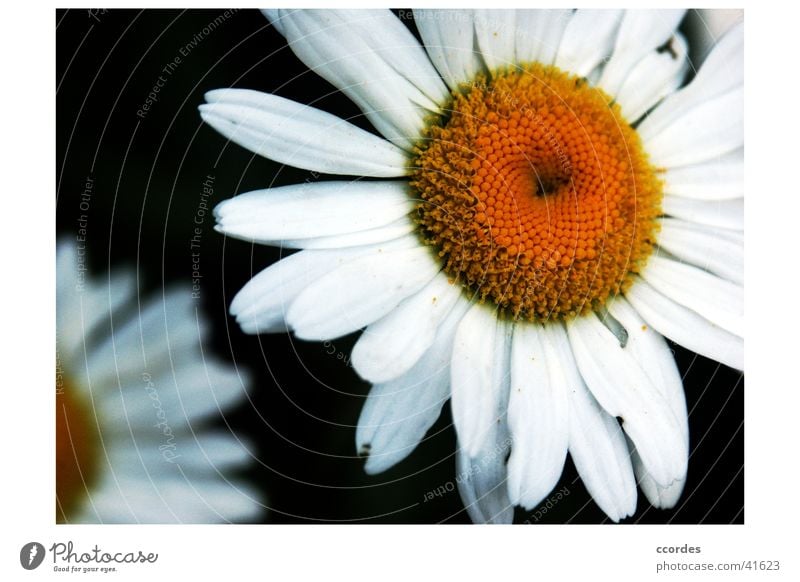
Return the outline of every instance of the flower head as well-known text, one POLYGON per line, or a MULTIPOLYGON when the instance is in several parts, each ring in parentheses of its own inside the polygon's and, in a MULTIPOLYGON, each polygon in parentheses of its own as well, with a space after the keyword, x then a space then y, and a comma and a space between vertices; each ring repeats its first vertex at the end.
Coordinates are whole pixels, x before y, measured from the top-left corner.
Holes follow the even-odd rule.
POLYGON ((301 61, 354 101, 383 139, 325 112, 272 95, 233 89, 212 91, 200 111, 205 120, 231 140, 273 160, 311 171, 376 179, 329 181, 250 192, 218 205, 218 231, 245 240, 303 250, 265 269, 241 290, 230 307, 245 332, 259 333, 289 330, 302 339, 326 340, 365 328, 351 355, 356 372, 374 384, 361 415, 355 441, 370 473, 386 470, 412 452, 450 398, 458 440, 459 488, 472 519, 484 522, 511 522, 514 504, 532 509, 554 488, 569 454, 594 500, 615 522, 635 512, 637 482, 652 505, 669 508, 678 502, 687 473, 689 438, 682 382, 664 337, 737 369, 743 368, 742 83, 742 26, 735 27, 720 41, 688 84, 688 44, 678 30, 685 11, 509 10, 414 11, 423 47, 391 12, 380 10, 295 11, 267 10, 267 15, 301 61))
POLYGON ((251 458, 245 443, 238 437, 210 426, 210 422, 245 398, 247 375, 204 353, 203 339, 207 336, 207 325, 187 289, 165 290, 163 296, 143 302, 138 312, 135 302, 137 287, 133 272, 114 272, 104 279, 88 277, 84 247, 63 240, 58 245, 57 286, 56 453, 56 520, 62 523, 202 523, 253 520, 260 512, 259 494, 233 474, 251 458))

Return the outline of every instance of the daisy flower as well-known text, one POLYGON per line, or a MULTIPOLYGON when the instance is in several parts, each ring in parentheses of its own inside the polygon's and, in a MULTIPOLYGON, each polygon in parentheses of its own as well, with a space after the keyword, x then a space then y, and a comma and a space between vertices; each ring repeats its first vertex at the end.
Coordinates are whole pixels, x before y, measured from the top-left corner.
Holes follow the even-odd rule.
POLYGON ((678 29, 686 11, 556 10, 415 10, 412 15, 423 44, 388 10, 266 10, 266 15, 302 62, 354 102, 382 138, 326 112, 270 94, 232 89, 210 91, 200 109, 203 119, 230 140, 268 158, 312 172, 357 177, 284 186, 242 194, 216 207, 217 229, 229 237, 300 250, 256 275, 234 298, 230 310, 246 333, 292 332, 302 340, 328 340, 364 329, 352 352, 353 368, 373 385, 358 422, 355 444, 369 474, 382 472, 412 453, 449 399, 458 439, 456 482, 473 522, 511 522, 515 505, 533 509, 558 483, 568 453, 595 502, 615 522, 635 513, 638 486, 652 505, 666 509, 677 504, 687 475, 689 435, 682 381, 665 338, 738 370, 743 368, 743 37, 741 24, 723 37, 697 72, 690 71, 687 42, 678 29))
POLYGON ((230 473, 244 468, 251 455, 243 442, 233 435, 205 425, 243 400, 248 381, 243 372, 209 356, 202 344, 208 329, 187 289, 166 290, 161 296, 139 304, 135 272, 114 272, 104 279, 87 277, 84 246, 61 240, 57 252, 56 475, 56 520, 60 523, 202 523, 253 520, 262 512, 257 493, 230 473))

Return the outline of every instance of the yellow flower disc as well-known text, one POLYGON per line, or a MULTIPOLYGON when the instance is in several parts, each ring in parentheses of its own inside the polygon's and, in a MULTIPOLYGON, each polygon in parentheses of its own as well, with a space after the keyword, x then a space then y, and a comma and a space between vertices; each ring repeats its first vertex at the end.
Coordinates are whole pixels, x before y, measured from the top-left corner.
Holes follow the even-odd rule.
POLYGON ((456 92, 445 114, 431 126, 418 148, 411 185, 420 200, 416 218, 425 241, 439 251, 447 274, 513 318, 536 321, 565 320, 603 305, 608 298, 626 289, 634 274, 640 271, 654 248, 662 191, 658 172, 649 163, 637 132, 622 118, 619 107, 605 92, 554 67, 532 64, 494 74, 456 92))
POLYGON ((72 384, 65 381, 61 384, 57 383, 56 400, 56 518, 59 523, 69 522, 70 517, 87 495, 89 489, 96 481, 98 470, 98 456, 100 441, 94 417, 87 405, 76 392, 72 384))

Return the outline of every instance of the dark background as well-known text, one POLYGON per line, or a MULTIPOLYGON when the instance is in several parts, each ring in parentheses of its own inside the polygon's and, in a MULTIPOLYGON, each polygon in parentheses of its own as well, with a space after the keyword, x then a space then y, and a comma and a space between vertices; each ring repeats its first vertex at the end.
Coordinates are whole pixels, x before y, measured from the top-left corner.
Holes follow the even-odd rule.
MULTIPOLYGON (((259 12, 239 10, 182 56, 179 51, 224 11, 89 11, 82 9, 56 12, 57 62, 56 225, 59 236, 75 236, 79 202, 87 177, 94 179, 88 225, 89 259, 96 275, 121 264, 136 268, 144 294, 170 284, 191 285, 193 264, 189 244, 207 176, 214 176, 210 205, 249 190, 316 179, 310 173, 276 164, 230 143, 201 122, 197 109, 205 91, 230 86, 276 93, 330 111, 372 131, 355 106, 303 66, 259 12), (150 110, 142 118, 136 115, 161 74, 166 80, 150 110), (161 70, 178 56, 182 61, 168 76, 161 70)), ((259 463, 246 476, 265 491, 269 508, 262 517, 265 523, 469 523, 456 490, 426 502, 425 494, 454 481, 456 438, 447 406, 426 439, 410 457, 384 474, 368 477, 355 453, 355 427, 368 387, 347 364, 355 335, 325 343, 299 341, 286 334, 245 336, 226 312, 233 295, 256 273, 280 257, 280 250, 226 239, 213 230, 213 218, 207 214, 201 237, 201 302, 213 326, 213 345, 218 355, 247 367, 253 373, 252 406, 243 406, 226 418, 234 429, 259 444, 259 463)), ((627 523, 744 523, 744 394, 741 374, 673 345, 684 380, 690 414, 691 452, 688 483, 676 510, 654 510, 640 494, 637 514, 627 523)), ((588 495, 569 459, 558 487, 570 492, 544 513, 518 511, 518 523, 601 523, 607 520, 588 495)))

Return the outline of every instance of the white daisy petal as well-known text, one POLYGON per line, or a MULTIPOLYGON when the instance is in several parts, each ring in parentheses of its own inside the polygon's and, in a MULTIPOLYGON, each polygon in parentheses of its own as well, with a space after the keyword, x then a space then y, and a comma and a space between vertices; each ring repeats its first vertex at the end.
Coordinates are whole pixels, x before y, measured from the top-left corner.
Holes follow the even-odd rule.
POLYGON ((198 354, 194 362, 189 362, 173 371, 155 375, 142 375, 119 389, 112 390, 97 401, 102 418, 108 420, 111 431, 127 433, 136 427, 147 427, 137 431, 136 437, 142 439, 161 439, 167 431, 174 433, 211 416, 218 415, 245 397, 244 387, 248 381, 247 375, 225 364, 210 359, 202 360, 198 354))
POLYGON ((662 199, 662 208, 665 214, 688 222, 701 228, 708 228, 713 232, 723 228, 725 232, 744 231, 744 199, 718 200, 695 200, 667 195, 662 199))
POLYGON ((438 105, 447 101, 447 90, 423 50, 405 26, 387 10, 307 10, 287 12, 280 10, 281 22, 289 45, 298 57, 310 68, 335 86, 356 103, 379 132, 401 147, 410 150, 424 126, 424 119, 428 112, 438 111, 438 105))
POLYGON ((235 89, 210 91, 206 96, 207 103, 199 107, 203 120, 227 138, 257 154, 291 166, 323 173, 378 177, 398 177, 408 174, 408 161, 406 153, 396 146, 327 112, 274 95, 254 91, 235 89))
POLYGON ((462 320, 456 333, 451 374, 452 390, 452 411, 460 445, 468 455, 475 457, 482 451, 486 440, 491 436, 491 430, 506 412, 505 404, 508 399, 509 375, 508 371, 509 327, 507 323, 497 319, 496 313, 487 305, 476 303, 462 320))
POLYGON ((718 97, 734 90, 743 85, 743 52, 744 48, 743 25, 741 23, 728 31, 716 45, 690 84, 664 101, 637 129, 644 136, 655 135, 669 126, 675 119, 679 119, 684 112, 714 97, 718 97))
POLYGON ((740 24, 727 33, 709 56, 696 76, 689 85, 664 100, 637 128, 647 150, 655 164, 668 168, 699 163, 736 150, 743 146, 743 28, 740 24))
POLYGON ((614 51, 597 84, 611 96, 616 96, 626 80, 639 62, 652 51, 664 44, 671 38, 685 14, 685 10, 626 10, 615 41, 614 51))
POLYGON ((450 379, 450 367, 455 329, 470 305, 462 299, 449 312, 437 331, 433 344, 406 374, 388 382, 373 385, 360 416, 356 433, 356 445, 360 455, 368 455, 365 469, 368 474, 375 474, 384 471, 408 456, 418 444, 439 416, 443 405, 449 397, 450 379))
POLYGON ((356 434, 356 443, 359 454, 368 457, 364 468, 367 474, 374 475, 387 470, 410 455, 439 416, 442 408, 448 397, 449 379, 449 367, 431 369, 426 366, 428 358, 407 374, 387 383, 375 384, 371 389, 359 419, 356 434))
POLYGON ((511 382, 508 413, 508 421, 513 443, 511 454, 508 461, 508 490, 511 501, 530 510, 542 501, 556 485, 563 470, 569 443, 569 404, 567 396, 568 383, 556 350, 542 340, 541 326, 533 324, 518 323, 514 329, 511 354, 511 382))
MULTIPOLYGON (((56 285, 58 305, 66 307, 69 311, 73 312, 78 304, 76 300, 75 289, 78 283, 79 266, 78 259, 78 250, 71 240, 61 238, 58 242, 56 252, 56 285)), ((85 260, 85 248, 83 248, 81 257, 85 260)), ((58 323, 63 323, 60 319, 58 323)))
POLYGON ((603 65, 600 65, 588 74, 585 78, 587 82, 590 86, 596 86, 602 73, 603 65))
POLYGON ((657 390, 661 393, 680 422, 681 431, 688 443, 688 427, 683 383, 672 352, 663 337, 648 326, 631 304, 623 296, 617 296, 614 300, 609 302, 607 306, 609 312, 626 330, 625 350, 631 354, 640 365, 657 390))
POLYGON ((280 14, 281 11, 278 9, 261 9, 261 11, 268 19, 272 25, 280 34, 285 36, 285 30, 283 26, 282 19, 283 18, 280 14))
POLYGON ((107 279, 97 279, 89 280, 86 276, 88 265, 85 246, 79 246, 63 238, 57 245, 56 281, 57 289, 57 331, 58 357, 62 362, 67 361, 81 366, 83 362, 72 362, 76 358, 83 360, 83 337, 89 334, 104 320, 119 307, 133 299, 137 290, 135 275, 134 271, 122 270, 111 273, 107 279))
MULTIPOLYGON (((507 422, 509 387, 508 367, 512 328, 510 323, 497 320, 487 306, 478 304, 470 309, 464 319, 472 315, 473 321, 468 327, 483 319, 486 312, 495 320, 492 327, 483 327, 483 334, 494 333, 492 354, 495 360, 489 384, 483 386, 490 395, 484 402, 492 413, 488 426, 478 428, 478 446, 471 452, 466 448, 454 406, 453 414, 459 436, 459 449, 456 456, 457 482, 461 497, 470 518, 476 523, 511 523, 513 519, 513 506, 508 495, 506 460, 511 443, 507 422), (479 306, 485 313, 476 317, 473 310, 479 306)), ((457 330, 453 352, 452 387, 453 399, 459 389, 461 397, 466 396, 463 385, 456 384, 457 379, 462 382, 468 374, 463 367, 467 360, 456 355, 456 349, 464 351, 465 343, 475 338, 465 338, 465 332, 476 332, 478 328, 465 329, 463 319, 457 330), (456 365, 463 368, 456 374, 456 365)))
POLYGON ((690 110, 684 110, 680 118, 676 119, 665 129, 655 135, 640 127, 640 134, 653 164, 668 168, 701 162, 723 155, 743 146, 744 138, 743 102, 744 90, 742 86, 729 92, 698 104, 690 110))
POLYGON ((630 448, 631 460, 636 478, 638 484, 648 501, 655 507, 661 509, 671 509, 676 505, 684 489, 686 480, 685 476, 675 480, 667 486, 663 486, 657 483, 648 472, 642 460, 640 455, 632 441, 626 437, 630 448))
POLYGON ((688 44, 681 34, 676 33, 669 41, 669 48, 665 50, 655 50, 646 55, 633 67, 617 93, 616 100, 620 105, 623 117, 631 122, 635 122, 662 99, 677 90, 682 84, 689 67, 688 57, 688 44))
POLYGON ((516 11, 515 42, 516 63, 538 62, 549 65, 555 60, 564 32, 572 17, 573 10, 568 9, 532 10, 522 9, 516 11))
POLYGON ((155 467, 149 467, 138 459, 132 459, 130 463, 121 458, 114 458, 109 465, 101 465, 102 474, 100 483, 87 492, 87 497, 81 509, 65 518, 67 523, 206 523, 253 520, 261 511, 260 494, 252 487, 237 481, 227 481, 215 471, 213 466, 207 465, 203 472, 190 467, 183 473, 177 463, 163 462, 155 467))
POLYGON ((113 271, 106 279, 83 284, 77 283, 75 292, 79 295, 79 312, 65 314, 66 318, 73 318, 72 324, 76 325, 74 319, 78 319, 84 336, 94 331, 96 326, 134 298, 137 291, 136 272, 127 270, 113 271))
POLYGON ((587 76, 612 52, 616 38, 616 34, 623 16, 623 10, 598 10, 578 9, 573 15, 567 25, 562 36, 554 64, 561 69, 583 77, 587 76))
POLYGON ((562 367, 561 372, 567 380, 567 392, 569 399, 569 452, 585 486, 599 507, 615 522, 633 514, 636 507, 636 485, 624 434, 618 422, 601 408, 583 382, 574 359, 566 332, 561 325, 551 324, 544 327, 542 333, 542 344, 549 345, 558 355, 558 361, 562 367))
POLYGON ((516 11, 508 9, 493 10, 485 9, 478 9, 474 11, 475 34, 479 50, 487 68, 491 71, 511 66, 516 63, 515 51, 516 11))
POLYGON ((361 377, 372 383, 386 382, 398 377, 407 372, 432 345, 437 334, 438 327, 461 296, 460 286, 451 283, 447 275, 440 272, 420 291, 406 299, 384 318, 370 325, 361 336, 352 351, 352 364, 361 377))
POLYGON ((192 442, 193 447, 183 447, 176 452, 181 456, 173 459, 187 473, 191 472, 198 474, 202 471, 208 471, 210 465, 216 472, 234 468, 242 465, 254 458, 254 445, 240 437, 235 437, 230 434, 209 431, 196 434, 192 442))
MULTIPOLYGON (((185 514, 181 516, 181 523, 205 523, 213 521, 236 522, 242 522, 251 521, 259 515, 263 506, 259 501, 261 494, 256 488, 242 481, 227 480, 220 478, 202 480, 196 479, 192 481, 192 490, 203 505, 187 506, 185 514), (198 514, 198 506, 208 510, 209 515, 201 518, 198 514)), ((178 490, 170 492, 172 505, 181 504, 183 499, 178 490)))
POLYGON ((692 46, 693 60, 697 66, 701 65, 720 38, 735 25, 743 21, 744 9, 728 9, 710 8, 708 9, 693 9, 689 11, 685 24, 687 35, 692 46))
POLYGON ((104 317, 109 313, 115 313, 120 308, 127 304, 135 298, 138 290, 137 283, 137 274, 132 270, 127 270, 119 269, 111 272, 104 284, 97 286, 98 291, 96 294, 97 300, 91 302, 97 305, 103 304, 102 315, 104 317))
POLYGON ((216 207, 217 229, 227 235, 251 241, 272 241, 284 239, 298 239, 340 235, 373 229, 388 225, 409 214, 414 209, 414 203, 407 193, 407 182, 386 181, 361 182, 335 181, 297 184, 245 193, 223 202, 216 207))
MULTIPOLYGON (((352 24, 372 48, 380 53, 391 67, 401 74, 403 78, 414 84, 427 99, 420 98, 416 103, 421 106, 423 102, 433 104, 432 111, 438 111, 440 105, 448 100, 449 92, 429 60, 423 48, 404 24, 387 9, 352 9, 340 11, 344 20, 352 24)), ((320 12, 331 12, 331 10, 323 10, 320 12)))
POLYGON ((743 234, 733 232, 721 233, 715 229, 707 227, 700 227, 680 220, 665 218, 660 221, 661 227, 658 237, 659 246, 681 260, 708 271, 734 283, 743 285, 744 259, 743 234))
POLYGON ((665 296, 641 279, 637 280, 625 294, 627 299, 647 323, 665 336, 692 351, 720 362, 735 369, 742 370, 744 366, 744 342, 742 338, 717 326, 690 309, 679 304, 665 296))
POLYGON ((300 339, 319 340, 330 339, 351 333, 384 317, 404 299, 419 290, 435 276, 441 267, 426 247, 418 245, 409 249, 383 251, 381 249, 338 266, 332 271, 322 276, 302 291, 289 307, 286 318, 300 339))
POLYGON ((664 175, 665 183, 665 192, 669 195, 673 195, 698 200, 724 200, 744 198, 744 148, 738 148, 729 153, 697 164, 689 165, 668 169, 664 175))
POLYGON ((744 307, 743 288, 739 285, 723 279, 690 265, 680 263, 654 254, 650 257, 641 277, 658 291, 674 301, 696 312, 712 323, 740 337, 744 337, 744 307))
POLYGON ((285 315, 289 305, 299 293, 322 275, 331 271, 337 266, 364 254, 368 249, 356 247, 334 251, 304 251, 280 260, 253 277, 235 296, 230 307, 230 313, 234 315, 245 333, 265 333, 286 331, 285 315))
POLYGON ((127 319, 112 319, 111 335, 88 354, 85 364, 72 372, 94 391, 98 389, 117 390, 119 382, 131 378, 139 379, 142 373, 157 374, 172 366, 179 366, 184 360, 196 361, 196 346, 206 335, 208 325, 198 314, 196 300, 192 299, 190 289, 167 289, 163 298, 154 299, 144 304, 140 312, 127 319))
POLYGON ((510 440, 504 427, 498 426, 492 430, 492 438, 486 440, 476 456, 467 455, 462 449, 457 452, 456 463, 458 489, 469 516, 474 523, 485 524, 510 524, 513 520, 513 505, 508 496, 505 460, 510 444, 510 440))
MULTIPOLYGON (((74 276, 86 270, 86 262, 65 266, 60 252, 57 268, 57 276, 59 289, 57 299, 57 359, 60 370, 59 375, 62 381, 64 368, 72 370, 73 380, 80 378, 80 382, 75 382, 75 388, 88 397, 93 385, 102 386, 115 381, 117 372, 114 357, 99 358, 93 357, 94 350, 86 344, 86 338, 99 331, 107 331, 110 325, 119 325, 119 319, 110 318, 117 308, 132 300, 137 289, 135 273, 127 271, 112 274, 105 283, 83 277, 74 276)), ((74 249, 70 249, 70 256, 75 257, 74 249)), ((111 355, 107 349, 106 356, 111 355)))
MULTIPOLYGON (((245 482, 221 479, 194 480, 192 484, 194 493, 201 500, 202 508, 209 510, 209 516, 200 518, 197 507, 188 506, 185 515, 181 517, 181 523, 204 523, 216 520, 231 523, 251 521, 260 514, 262 506, 259 501, 261 495, 259 491, 245 482)), ((172 504, 180 504, 182 499, 178 491, 170 492, 172 504)))
POLYGON ((323 275, 332 271, 337 267, 362 256, 416 246, 417 242, 416 237, 409 236, 383 243, 345 248, 325 250, 303 251, 284 258, 263 270, 249 281, 234 298, 230 307, 230 313, 234 316, 244 332, 249 334, 280 332, 285 332, 288 328, 285 318, 288 307, 300 293, 323 275))
MULTIPOLYGON (((121 494, 120 488, 126 486, 126 481, 114 480, 111 475, 103 475, 100 482, 93 491, 88 491, 88 497, 83 503, 76 516, 69 516, 64 523, 102 524, 109 523, 141 523, 136 514, 131 511, 130 505, 121 494)), ((166 511, 160 516, 155 516, 155 521, 164 522, 168 516, 166 511)), ((141 485, 137 481, 136 486, 141 485)))
POLYGON ((342 234, 299 239, 264 240, 258 242, 262 244, 290 249, 336 249, 370 245, 378 243, 386 243, 405 236, 416 230, 416 225, 409 217, 405 216, 395 221, 380 227, 342 234))
POLYGON ((481 68, 478 49, 475 45, 474 18, 472 10, 414 9, 415 22, 423 41, 426 50, 432 62, 451 90, 457 90, 461 84, 473 80, 481 68))
POLYGON ((570 454, 587 491, 598 506, 613 522, 618 522, 635 513, 637 499, 635 479, 624 434, 616 420, 605 412, 592 397, 586 388, 582 387, 576 391, 571 400, 570 443, 570 454), (583 426, 577 427, 580 422, 583 426))
POLYGON ((207 523, 245 520, 252 518, 257 507, 257 494, 250 488, 241 484, 228 483, 220 479, 189 479, 181 475, 177 470, 160 472, 148 475, 143 468, 132 467, 130 476, 126 470, 113 483, 99 488, 99 493, 92 495, 92 503, 100 523, 207 523))
POLYGON ((208 432, 210 433, 184 434, 165 446, 166 440, 129 441, 126 446, 110 446, 107 451, 110 464, 114 467, 141 465, 151 473, 156 473, 160 470, 174 466, 176 471, 180 468, 185 474, 196 476, 234 468, 253 458, 243 442, 226 434, 208 432))
POLYGON ((589 389, 599 403, 610 415, 622 418, 622 427, 635 444, 648 472, 659 485, 666 486, 686 474, 688 453, 679 422, 665 398, 630 351, 622 347, 618 339, 600 320, 594 312, 570 321, 567 326, 571 346, 580 372, 589 389))
MULTIPOLYGON (((688 418, 682 380, 671 351, 663 337, 645 323, 628 302, 621 296, 608 304, 609 313, 625 328, 627 340, 625 348, 641 366, 653 384, 666 401, 679 424, 685 450, 688 455, 689 437, 688 418)), ((659 484, 648 471, 633 443, 629 441, 632 453, 633 468, 639 484, 649 501, 656 507, 669 508, 674 505, 682 492, 686 477, 686 473, 674 475, 673 483, 665 485, 659 484)))

